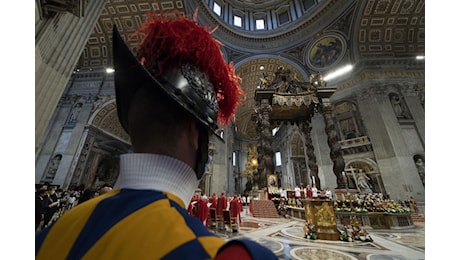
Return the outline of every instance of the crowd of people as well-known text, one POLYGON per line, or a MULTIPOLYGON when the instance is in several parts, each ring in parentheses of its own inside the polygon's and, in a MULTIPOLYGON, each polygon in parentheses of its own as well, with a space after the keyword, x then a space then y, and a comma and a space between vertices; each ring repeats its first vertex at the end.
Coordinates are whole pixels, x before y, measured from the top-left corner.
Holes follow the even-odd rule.
POLYGON ((71 187, 67 190, 64 190, 55 185, 51 185, 50 182, 36 185, 35 215, 35 220, 36 232, 37 232, 54 222, 65 212, 79 204, 85 201, 111 191, 112 187, 108 184, 104 184, 94 189, 84 189, 84 186, 75 187, 71 187))
MULTIPOLYGON (((64 213, 70 209, 88 200, 111 191, 112 187, 108 184, 104 184, 94 189, 86 189, 82 186, 76 187, 71 187, 67 190, 64 190, 55 185, 48 183, 38 184, 36 188, 36 201, 35 205, 36 227, 36 233, 54 222, 64 213)), ((226 197, 223 191, 219 197, 215 191, 210 198, 205 194, 201 195, 197 193, 194 194, 188 206, 187 211, 190 215, 198 218, 205 227, 211 228, 211 223, 209 223, 210 209, 214 208, 218 217, 222 218, 223 210, 229 210, 232 218, 237 219, 237 228, 242 223, 241 218, 241 213, 243 210, 243 206, 248 205, 250 200, 249 197, 237 195, 230 197, 226 197)), ((239 229, 233 229, 235 233, 239 229)))

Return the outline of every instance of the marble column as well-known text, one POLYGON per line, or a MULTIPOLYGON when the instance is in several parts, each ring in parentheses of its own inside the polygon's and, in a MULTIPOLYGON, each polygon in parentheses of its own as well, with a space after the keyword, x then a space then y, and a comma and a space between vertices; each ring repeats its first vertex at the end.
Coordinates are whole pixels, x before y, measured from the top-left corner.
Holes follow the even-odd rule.
MULTIPOLYGON (((85 16, 80 18, 70 13, 59 13, 54 15, 49 18, 45 18, 36 21, 35 50, 35 144, 36 152, 39 147, 46 129, 73 70, 89 37, 107 0, 99 1, 88 1, 85 10, 85 16)), ((38 4, 36 1, 36 9, 38 4)))
POLYGON ((425 147, 425 110, 421 103, 420 98, 415 88, 415 84, 411 84, 406 86, 401 89, 403 95, 407 106, 414 121, 416 131, 419 135, 420 141, 422 142, 422 146, 425 147))

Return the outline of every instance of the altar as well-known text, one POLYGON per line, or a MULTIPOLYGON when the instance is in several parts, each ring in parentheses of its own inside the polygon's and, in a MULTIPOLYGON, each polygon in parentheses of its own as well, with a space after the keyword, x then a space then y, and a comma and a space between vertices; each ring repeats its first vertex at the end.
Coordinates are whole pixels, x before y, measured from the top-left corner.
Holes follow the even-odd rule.
POLYGON ((334 209, 334 201, 327 199, 306 199, 303 200, 305 211, 306 222, 310 224, 310 223, 315 225, 317 230, 316 232, 318 239, 329 240, 339 240, 339 234, 337 229, 335 212, 334 209))
POLYGON ((347 225, 352 225, 355 219, 357 225, 366 229, 410 229, 415 227, 410 213, 391 212, 362 212, 338 211, 338 208, 334 208, 334 200, 320 199, 314 199, 312 200, 306 199, 302 200, 303 208, 298 205, 290 205, 286 206, 287 214, 295 218, 306 220, 306 223, 311 223, 318 227, 323 233, 323 235, 318 234, 318 238, 323 239, 328 239, 322 237, 334 237, 334 235, 329 235, 332 229, 337 230, 336 226, 347 225), (335 218, 332 225, 331 215, 335 218))

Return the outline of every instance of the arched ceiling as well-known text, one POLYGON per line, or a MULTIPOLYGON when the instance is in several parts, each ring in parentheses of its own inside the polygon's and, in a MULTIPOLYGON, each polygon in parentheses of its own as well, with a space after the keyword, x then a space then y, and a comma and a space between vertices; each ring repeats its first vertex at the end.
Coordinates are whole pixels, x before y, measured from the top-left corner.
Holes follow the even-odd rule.
POLYGON ((113 99, 108 102, 95 112, 89 122, 89 124, 103 131, 107 134, 122 140, 126 143, 130 143, 130 139, 128 134, 124 130, 121 125, 118 119, 115 100, 113 99))
MULTIPOLYGON (((202 0, 185 1, 108 0, 76 66, 81 70, 99 69, 112 66, 111 40, 113 24, 117 25, 122 36, 133 48, 137 38, 128 38, 145 19, 145 14, 153 10, 157 11, 178 10, 183 13, 191 13, 198 7, 198 19, 200 23, 220 28, 213 35, 226 45, 223 50, 226 59, 235 63, 236 71, 242 79, 241 84, 248 97, 238 111, 236 118, 238 133, 241 138, 255 139, 255 125, 251 118, 254 102, 254 91, 262 74, 259 66, 263 65, 265 73, 271 78, 278 66, 283 65, 304 79, 311 73, 319 71, 325 73, 346 63, 352 63, 361 66, 373 66, 377 68, 384 66, 398 66, 405 69, 420 68, 420 65, 413 60, 416 55, 424 55, 425 41, 425 0, 308 0, 296 0, 290 1, 294 6, 315 5, 315 9, 307 11, 304 16, 289 24, 285 24, 277 30, 267 31, 266 33, 242 32, 217 17, 207 5, 208 1, 202 0), (330 60, 315 59, 315 54, 319 53, 321 47, 333 43, 339 44, 339 48, 330 60)), ((286 1, 272 0, 249 0, 243 1, 232 0, 224 2, 240 9, 246 7, 260 14, 277 6, 285 5, 286 1)))

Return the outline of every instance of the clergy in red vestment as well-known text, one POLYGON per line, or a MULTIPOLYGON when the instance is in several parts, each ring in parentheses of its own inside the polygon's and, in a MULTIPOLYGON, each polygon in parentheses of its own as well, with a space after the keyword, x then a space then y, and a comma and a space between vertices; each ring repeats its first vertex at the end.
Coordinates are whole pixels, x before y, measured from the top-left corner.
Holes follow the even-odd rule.
POLYGON ((230 204, 229 208, 231 217, 236 219, 238 225, 238 227, 241 222, 241 216, 240 214, 242 206, 236 194, 233 198, 230 202, 230 204))
POLYGON ((312 190, 310 186, 311 185, 307 185, 306 190, 306 195, 308 199, 311 199, 313 195, 312 192, 312 190))
POLYGON ((195 215, 203 224, 207 226, 207 218, 208 220, 209 209, 207 205, 208 202, 207 199, 203 199, 203 198, 204 197, 198 196, 197 202, 195 205, 195 215))
POLYGON ((205 194, 202 198, 202 203, 201 201, 202 207, 202 218, 200 219, 207 228, 208 225, 209 211, 209 207, 208 205, 209 201, 206 195, 205 194))
POLYGON ((194 195, 191 200, 188 206, 187 210, 189 214, 189 215, 196 216, 196 209, 195 211, 196 206, 195 203, 196 205, 199 196, 198 194, 194 194, 194 195))
POLYGON ((194 204, 194 208, 193 213, 194 211, 194 216, 198 218, 199 220, 201 217, 202 210, 201 207, 202 206, 201 201, 202 201, 201 196, 197 196, 196 203, 194 204))
POLYGON ((211 202, 210 208, 217 208, 217 197, 216 192, 213 192, 213 193, 210 199, 209 200, 210 204, 211 202))
POLYGON ((223 210, 226 209, 227 209, 227 200, 225 196, 225 192, 222 192, 220 196, 218 197, 217 202, 216 215, 218 216, 222 216, 223 214, 223 210))
POLYGON ((243 212, 244 208, 243 205, 244 207, 244 203, 242 197, 240 197, 239 195, 238 200, 240 204, 240 212, 243 212))

